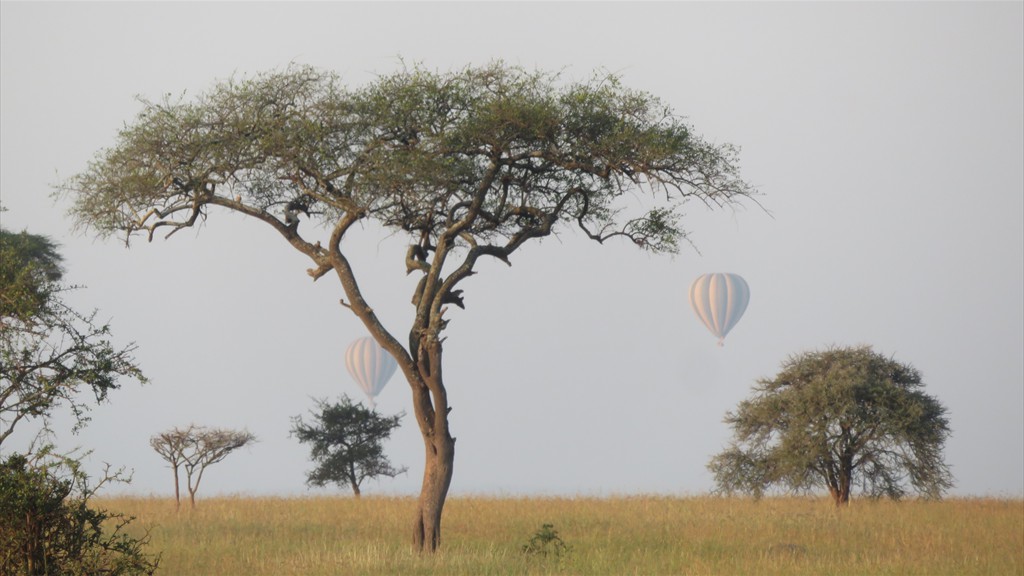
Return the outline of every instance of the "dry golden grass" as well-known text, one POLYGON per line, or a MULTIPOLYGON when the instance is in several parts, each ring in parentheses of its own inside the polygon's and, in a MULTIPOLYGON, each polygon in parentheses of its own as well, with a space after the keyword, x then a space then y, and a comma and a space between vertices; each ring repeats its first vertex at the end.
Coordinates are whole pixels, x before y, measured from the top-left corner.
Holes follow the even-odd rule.
POLYGON ((1013 499, 952 499, 939 502, 915 501, 855 501, 849 509, 836 511, 826 499, 770 498, 758 502, 738 498, 641 496, 616 498, 451 498, 445 510, 443 548, 437 555, 419 556, 409 546, 414 500, 410 498, 219 498, 200 500, 197 511, 176 513, 171 499, 121 498, 98 501, 98 505, 137 516, 133 529, 151 529, 151 551, 162 551, 161 574, 192 575, 485 574, 732 574, 1013 575, 1024 575, 1024 501, 1013 499), (560 557, 523 554, 522 547, 544 523, 552 524, 572 550, 560 557))

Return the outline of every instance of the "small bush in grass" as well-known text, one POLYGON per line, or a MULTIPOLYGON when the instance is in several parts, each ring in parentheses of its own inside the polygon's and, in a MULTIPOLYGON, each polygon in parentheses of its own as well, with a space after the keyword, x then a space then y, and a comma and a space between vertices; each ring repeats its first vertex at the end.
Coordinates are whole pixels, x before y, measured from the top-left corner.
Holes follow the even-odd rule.
POLYGON ((560 537, 552 524, 543 524, 541 528, 535 532, 528 542, 522 547, 522 551, 527 554, 546 557, 552 555, 559 558, 563 553, 567 553, 572 549, 560 537))

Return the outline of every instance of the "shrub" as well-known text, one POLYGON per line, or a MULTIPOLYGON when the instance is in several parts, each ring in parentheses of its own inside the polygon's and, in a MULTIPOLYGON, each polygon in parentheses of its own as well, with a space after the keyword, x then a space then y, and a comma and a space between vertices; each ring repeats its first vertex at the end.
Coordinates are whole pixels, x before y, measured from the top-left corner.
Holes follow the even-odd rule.
MULTIPOLYGON (((160 558, 145 555, 142 550, 149 541, 148 533, 141 538, 133 538, 122 531, 134 518, 89 507, 88 501, 98 487, 90 488, 77 460, 61 457, 33 461, 23 454, 13 454, 0 463, 0 573, 12 576, 60 575, 77 576, 104 574, 113 576, 154 574, 160 558), (105 525, 114 529, 104 532, 105 525)), ((103 481, 117 478, 106 475, 103 481)))
POLYGON ((563 541, 554 528, 553 524, 543 524, 541 528, 531 537, 527 544, 522 547, 523 552, 530 555, 536 555, 545 557, 552 555, 559 558, 562 554, 568 552, 572 549, 563 541))

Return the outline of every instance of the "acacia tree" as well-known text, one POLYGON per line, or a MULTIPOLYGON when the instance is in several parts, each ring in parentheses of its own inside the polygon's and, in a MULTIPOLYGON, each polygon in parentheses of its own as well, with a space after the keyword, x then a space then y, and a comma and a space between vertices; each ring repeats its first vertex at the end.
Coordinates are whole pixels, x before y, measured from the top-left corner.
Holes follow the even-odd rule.
POLYGON ((409 385, 425 451, 423 482, 414 522, 414 545, 434 551, 440 542, 441 513, 452 478, 455 444, 447 419, 451 408, 443 376, 443 345, 449 304, 464 308, 463 284, 484 256, 506 262, 525 243, 573 227, 597 242, 619 237, 651 252, 674 252, 685 235, 679 223, 683 201, 696 197, 710 206, 722 206, 754 192, 737 174, 736 152, 731 146, 707 144, 655 96, 625 88, 614 75, 599 75, 589 82, 564 82, 555 74, 525 71, 499 62, 443 74, 410 67, 356 89, 343 88, 335 74, 299 66, 242 80, 221 82, 195 100, 143 101, 143 111, 121 131, 114 146, 99 153, 85 171, 67 180, 61 189, 75 201, 72 211, 78 222, 103 234, 171 235, 209 217, 215 207, 230 210, 264 222, 313 263, 308 272, 314 281, 333 271, 341 283, 347 305, 384 349, 393 355, 409 385), (404 265, 420 279, 412 296, 413 320, 405 337, 387 330, 362 291, 342 243, 348 231, 368 219, 410 240, 404 265), (299 226, 306 217, 320 222, 320 226, 299 226))
POLYGON ((178 467, 185 469, 191 509, 196 508, 195 496, 206 468, 225 459, 229 454, 242 447, 256 441, 256 437, 248 431, 239 431, 227 429, 203 427, 190 424, 186 429, 176 428, 151 437, 150 444, 158 454, 171 464, 175 479, 176 506, 180 507, 178 467))
POLYGON ((907 493, 907 483, 924 496, 937 498, 952 485, 952 476, 942 458, 942 447, 950 432, 945 408, 934 398, 924 393, 921 375, 915 368, 878 354, 867 346, 807 352, 789 358, 775 378, 758 380, 753 399, 742 401, 735 412, 728 413, 725 420, 734 430, 733 444, 708 463, 720 491, 751 493, 758 497, 773 484, 800 491, 825 485, 837 507, 849 502, 852 487, 859 481, 864 492, 873 497, 886 496, 897 499, 907 493))
POLYGON ((180 486, 179 471, 184 460, 184 451, 189 443, 189 435, 194 428, 190 427, 184 430, 176 428, 155 435, 150 438, 150 445, 164 460, 168 462, 172 470, 174 478, 174 489, 176 504, 176 509, 180 509, 180 486))
POLYGON ((384 454, 383 443, 398 426, 403 414, 384 416, 359 404, 354 404, 346 395, 333 405, 324 400, 316 400, 316 410, 311 411, 312 422, 305 422, 301 416, 293 417, 292 434, 302 443, 309 443, 312 457, 318 466, 307 474, 307 484, 314 486, 323 486, 331 482, 341 485, 348 484, 357 498, 361 495, 360 486, 365 479, 383 476, 393 477, 406 471, 405 467, 395 468, 384 454))

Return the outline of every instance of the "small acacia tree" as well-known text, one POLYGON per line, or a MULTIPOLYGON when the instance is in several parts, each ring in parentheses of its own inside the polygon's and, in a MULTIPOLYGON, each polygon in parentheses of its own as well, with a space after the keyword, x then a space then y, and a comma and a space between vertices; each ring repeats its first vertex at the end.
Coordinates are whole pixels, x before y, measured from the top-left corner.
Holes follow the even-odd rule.
POLYGON ((405 467, 395 468, 384 454, 383 444, 397 427, 403 414, 384 416, 359 404, 353 404, 350 398, 343 396, 338 403, 330 404, 325 400, 316 400, 316 409, 311 412, 312 422, 307 423, 300 415, 293 418, 292 434, 302 443, 310 444, 311 457, 318 466, 307 474, 307 483, 312 486, 323 486, 329 483, 350 486, 356 498, 361 495, 360 486, 365 479, 384 476, 392 478, 406 471, 405 467))
POLYGON ((710 206, 722 206, 754 192, 737 174, 735 149, 705 142, 655 96, 625 88, 614 75, 599 75, 587 83, 562 82, 558 75, 524 70, 499 63, 438 74, 417 67, 386 75, 359 89, 345 89, 334 74, 300 66, 242 81, 223 82, 195 100, 144 101, 140 115, 121 131, 114 146, 100 153, 86 171, 67 180, 60 190, 74 199, 73 214, 81 224, 105 234, 172 234, 209 217, 215 208, 233 211, 263 222, 313 263, 308 273, 315 280, 333 272, 341 284, 347 305, 381 346, 394 356, 411 390, 414 415, 424 441, 425 459, 422 487, 413 525, 414 546, 433 551, 439 544, 442 511, 453 474, 455 443, 447 420, 451 407, 442 373, 447 306, 465 307, 462 283, 474 274, 481 257, 505 262, 526 243, 572 227, 599 243, 617 237, 653 252, 674 252, 685 233, 679 224, 682 203, 693 197, 710 206), (362 291, 342 243, 348 231, 369 219, 410 241, 403 265, 420 279, 412 295, 413 319, 405 336, 388 331, 362 291), (316 219, 322 226, 300 225, 305 218, 316 219))
POLYGON ((168 462, 172 470, 174 478, 174 489, 176 504, 176 509, 180 509, 180 482, 179 471, 184 461, 184 453, 190 442, 189 436, 193 430, 192 426, 184 430, 176 428, 155 435, 150 438, 150 445, 164 460, 168 462))
POLYGON ((728 413, 724 421, 734 429, 734 444, 711 460, 708 466, 721 492, 747 492, 759 497, 772 484, 805 491, 824 484, 837 506, 848 503, 852 488, 858 481, 867 495, 899 498, 907 492, 907 483, 924 496, 937 498, 952 485, 952 477, 942 458, 943 445, 950 432, 945 408, 936 399, 924 393, 920 373, 911 366, 880 355, 867 346, 809 352, 790 357, 773 379, 761 379, 754 388, 755 398, 741 402, 736 411, 728 413))
POLYGON ((257 440, 249 431, 238 431, 226 429, 202 427, 193 424, 184 429, 176 428, 151 437, 150 444, 158 454, 170 463, 174 473, 176 506, 180 507, 180 495, 178 473, 179 467, 185 469, 191 509, 196 508, 195 496, 206 468, 225 459, 232 452, 257 440))

